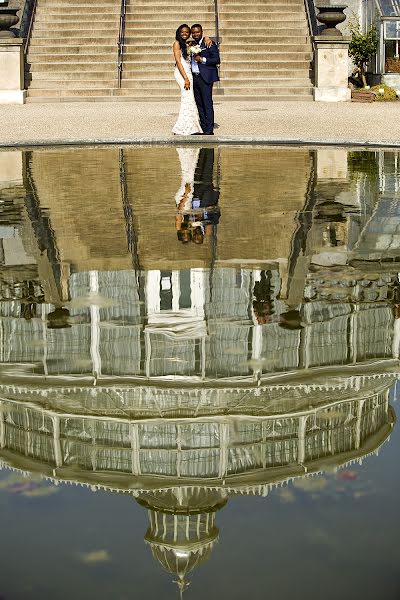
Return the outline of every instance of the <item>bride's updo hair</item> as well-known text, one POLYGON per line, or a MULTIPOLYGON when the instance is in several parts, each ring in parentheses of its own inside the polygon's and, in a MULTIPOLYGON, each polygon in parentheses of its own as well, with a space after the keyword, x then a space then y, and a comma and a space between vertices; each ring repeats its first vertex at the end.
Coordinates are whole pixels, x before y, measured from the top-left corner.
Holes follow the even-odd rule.
POLYGON ((186 41, 182 39, 181 35, 182 29, 187 28, 190 33, 190 28, 187 24, 183 24, 178 27, 178 28, 176 32, 176 40, 179 42, 183 57, 187 60, 188 56, 186 41))

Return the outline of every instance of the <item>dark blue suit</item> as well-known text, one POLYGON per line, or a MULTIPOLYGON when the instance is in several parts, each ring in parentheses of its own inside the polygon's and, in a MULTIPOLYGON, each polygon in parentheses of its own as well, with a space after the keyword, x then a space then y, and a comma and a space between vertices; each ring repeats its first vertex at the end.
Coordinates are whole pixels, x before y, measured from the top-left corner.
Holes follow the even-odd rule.
POLYGON ((214 42, 210 48, 205 47, 204 40, 201 45, 202 50, 201 57, 206 59, 206 63, 198 62, 200 74, 193 74, 193 87, 194 95, 198 110, 200 119, 200 123, 204 133, 209 134, 213 133, 214 125, 214 112, 212 95, 213 83, 219 80, 217 66, 220 62, 219 50, 214 42))

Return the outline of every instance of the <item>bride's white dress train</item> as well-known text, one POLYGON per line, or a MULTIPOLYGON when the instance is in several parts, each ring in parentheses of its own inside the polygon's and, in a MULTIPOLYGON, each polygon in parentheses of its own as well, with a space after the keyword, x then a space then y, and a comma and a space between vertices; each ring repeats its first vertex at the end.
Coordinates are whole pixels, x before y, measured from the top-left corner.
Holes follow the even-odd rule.
POLYGON ((191 70, 190 62, 184 59, 181 54, 181 63, 185 71, 190 82, 190 90, 184 90, 184 80, 177 67, 176 66, 174 74, 181 91, 181 102, 180 109, 177 121, 173 129, 173 133, 179 135, 190 135, 198 133, 202 133, 197 107, 194 96, 193 89, 193 76, 191 70))

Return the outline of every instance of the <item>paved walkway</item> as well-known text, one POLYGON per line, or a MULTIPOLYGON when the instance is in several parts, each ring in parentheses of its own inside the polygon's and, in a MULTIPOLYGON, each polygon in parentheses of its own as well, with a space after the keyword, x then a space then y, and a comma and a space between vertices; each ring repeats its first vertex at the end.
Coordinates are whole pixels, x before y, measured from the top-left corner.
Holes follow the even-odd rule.
MULTIPOLYGON (((215 132, 216 136, 213 141, 255 141, 278 142, 282 141, 320 143, 347 143, 400 146, 400 102, 363 104, 353 103, 275 102, 271 101, 249 102, 220 102, 216 100, 216 120, 219 125, 215 132)), ((169 101, 164 103, 129 102, 109 103, 33 103, 22 106, 0 105, 0 146, 17 144, 22 145, 53 143, 111 142, 166 141, 183 139, 172 136, 171 131, 177 115, 178 103, 169 101)), ((199 141, 198 136, 191 136, 190 141, 199 141)))

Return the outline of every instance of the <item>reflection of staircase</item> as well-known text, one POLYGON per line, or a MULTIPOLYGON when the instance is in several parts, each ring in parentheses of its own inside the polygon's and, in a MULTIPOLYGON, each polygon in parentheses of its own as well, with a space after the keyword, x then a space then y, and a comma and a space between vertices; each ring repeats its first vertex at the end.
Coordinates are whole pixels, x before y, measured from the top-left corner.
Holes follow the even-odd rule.
POLYGON ((259 99, 311 99, 312 89, 310 78, 310 63, 312 59, 312 50, 304 0, 219 0, 219 18, 221 42, 221 70, 222 86, 225 96, 234 99, 254 98, 259 99))
POLYGON ((126 40, 122 88, 117 94, 126 97, 156 99, 163 100, 167 96, 179 97, 179 91, 173 75, 174 63, 172 47, 177 27, 181 24, 186 23, 190 26, 195 23, 201 23, 208 34, 213 37, 215 30, 215 23, 214 0, 194 0, 186 3, 181 0, 157 0, 153 2, 148 0, 128 0, 127 9, 126 32, 126 40))
POLYGON ((117 85, 118 70, 117 65, 117 45, 119 25, 120 0, 38 0, 28 59, 31 82, 28 89, 28 98, 39 102, 72 99, 76 100, 103 99, 110 97, 117 85))

